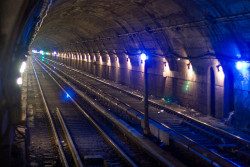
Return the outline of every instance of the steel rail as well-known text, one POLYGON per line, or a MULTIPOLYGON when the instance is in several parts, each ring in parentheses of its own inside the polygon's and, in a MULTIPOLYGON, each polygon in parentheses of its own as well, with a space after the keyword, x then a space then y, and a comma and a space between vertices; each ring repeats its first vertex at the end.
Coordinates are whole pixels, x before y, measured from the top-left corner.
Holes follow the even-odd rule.
POLYGON ((57 145, 60 156, 61 161, 63 165, 63 166, 68 167, 69 167, 69 164, 68 163, 64 152, 60 141, 59 140, 58 134, 56 130, 54 122, 51 115, 44 95, 41 86, 37 73, 34 67, 33 62, 31 62, 33 69, 37 82, 39 88, 43 103, 45 108, 46 114, 49 120, 50 125, 52 129, 53 135, 55 139, 56 145, 57 145))
MULTIPOLYGON (((206 160, 209 158, 211 162, 210 163, 219 162, 217 162, 218 158, 222 160, 224 165, 226 164, 230 166, 238 166, 238 165, 231 161, 212 151, 208 150, 203 146, 198 143, 197 143, 191 139, 183 135, 178 132, 177 132, 168 126, 164 124, 154 120, 152 120, 160 124, 170 130, 177 134, 178 135, 176 136, 172 136, 174 140, 176 140, 183 143, 185 147, 186 147, 191 151, 198 155, 202 158, 206 160), (178 138, 177 136, 178 136, 184 137, 187 141, 184 141, 178 138)), ((76 82, 82 85, 81 83, 77 82, 77 80, 76 80, 70 76, 69 76, 63 72, 59 70, 61 72, 65 75, 72 79, 76 82)), ((101 95, 97 93, 99 96, 101 95)), ((119 103, 123 103, 123 104, 125 103, 121 102, 119 103)), ((96 80, 98 79, 93 78, 96 80)), ((118 90, 122 91, 121 89, 118 90)), ((75 70, 74 70, 72 71, 77 71, 75 70)), ((104 97, 102 98, 107 98, 105 97, 104 97)), ((113 87, 112 84, 111 86, 113 87)), ((125 105, 127 106, 126 103, 125 105)), ((136 111, 135 109, 132 110, 134 110, 136 111)), ((90 89, 89 87, 88 89, 90 89)), ((144 113, 142 113, 140 112, 142 114, 144 113)))
MULTIPOLYGON (((85 115, 94 126, 100 133, 108 143, 110 143, 115 150, 122 156, 127 163, 131 166, 137 167, 137 166, 129 156, 114 142, 98 124, 87 112, 83 109, 82 108, 67 92, 62 86, 48 71, 43 68, 43 69, 54 81, 61 89, 64 93, 68 94, 68 95, 71 100, 75 105, 81 112, 84 116, 85 115)), ((42 66, 38 61, 37 63, 42 67, 42 66)))
MULTIPOLYGON (((219 159, 219 164, 225 165, 229 167, 229 166, 233 167, 238 166, 238 165, 231 161, 225 158, 214 152, 209 150, 203 146, 189 138, 182 134, 176 131, 165 124, 150 118, 150 120, 159 124, 171 131, 173 132, 170 136, 172 139, 185 148, 194 153, 209 163, 215 165, 216 167, 216 162, 217 164, 219 159)), ((129 114, 131 113, 126 111, 129 109, 128 108, 132 108, 120 101, 119 102, 115 102, 111 100, 106 96, 97 92, 96 91, 74 79, 73 77, 69 76, 63 72, 61 71, 64 75, 68 77, 75 82, 83 86, 90 91, 94 92, 94 94, 108 101, 120 109, 123 110, 129 114), (124 110, 124 108, 117 104, 123 104, 129 107, 124 110)), ((143 112, 132 109, 135 111, 143 115, 143 112)), ((144 118, 140 117, 141 120, 144 118)), ((48 67, 48 66, 44 64, 44 65, 48 67)))
MULTIPOLYGON (((204 126, 220 133, 234 140, 236 140, 248 148, 250 148, 250 141, 247 140, 235 135, 228 132, 224 130, 213 126, 199 120, 191 117, 189 116, 173 110, 174 109, 171 109, 166 106, 157 103, 152 100, 149 99, 149 103, 152 105, 156 106, 161 109, 164 109, 180 117, 193 121, 202 126, 204 126)), ((131 92, 120 88, 102 80, 94 77, 83 72, 79 70, 71 68, 68 66, 61 63, 56 62, 47 58, 44 58, 54 63, 58 64, 67 68, 71 70, 79 73, 104 84, 110 87, 114 88, 127 94, 141 100, 143 99, 143 96, 137 95, 131 92)))
POLYGON ((69 131, 66 125, 60 110, 58 109, 60 108, 56 108, 56 110, 57 116, 61 125, 67 140, 68 141, 71 152, 72 152, 74 161, 77 167, 83 167, 84 165, 82 163, 81 159, 77 150, 70 135, 69 131))
MULTIPOLYGON (((178 132, 177 132, 168 126, 163 123, 161 123, 152 119, 150 119, 150 120, 159 124, 166 128, 172 132, 170 136, 171 136, 172 140, 176 141, 178 143, 185 148, 186 148, 206 161, 211 164, 215 164, 218 163, 222 165, 231 166, 233 167, 238 166, 238 165, 231 161, 225 158, 214 152, 209 150, 205 147, 196 142, 189 138, 178 132)), ((76 80, 72 77, 59 70, 64 75, 70 78, 70 79, 83 86, 90 91, 94 92, 96 96, 99 96, 108 101, 117 107, 118 107, 123 110, 127 113, 130 114, 130 112, 127 112, 128 108, 124 109, 117 104, 122 103, 124 102, 115 103, 113 99, 113 101, 108 99, 107 96, 103 95, 99 93, 87 86, 76 80)), ((51 68, 47 65, 39 60, 42 64, 51 70, 51 68)), ((134 111, 138 112, 137 110, 133 109, 134 111)), ((141 116, 140 119, 143 119, 141 116)))
MULTIPOLYGON (((163 164, 164 164, 167 166, 174 166, 171 162, 170 163, 166 157, 170 158, 169 157, 169 155, 162 155, 162 149, 160 154, 158 148, 154 150, 149 148, 149 147, 143 140, 139 139, 138 139, 139 137, 138 134, 133 135, 135 136, 131 135, 133 139, 133 140, 143 148, 152 156, 163 164), (138 138, 136 138, 137 136, 138 138)), ((76 92, 93 107, 102 113, 107 113, 105 108, 98 104, 97 104, 87 96, 83 94, 84 93, 71 86, 68 81, 67 81, 55 72, 49 67, 45 64, 38 60, 39 61, 51 71, 65 83, 68 85, 76 92)), ((119 128, 129 135, 130 135, 131 131, 136 131, 121 126, 125 126, 120 124, 118 127, 119 128), (126 131, 124 130, 125 128, 126 130, 126 131)), ((119 122, 120 121, 116 121, 120 118, 115 118, 115 116, 113 115, 106 116, 108 115, 105 116, 110 120, 115 123, 119 122)), ((178 164, 178 165, 175 166, 181 166, 180 163, 176 162, 174 163, 178 164)), ((101 95, 100 93, 99 95, 101 95)))

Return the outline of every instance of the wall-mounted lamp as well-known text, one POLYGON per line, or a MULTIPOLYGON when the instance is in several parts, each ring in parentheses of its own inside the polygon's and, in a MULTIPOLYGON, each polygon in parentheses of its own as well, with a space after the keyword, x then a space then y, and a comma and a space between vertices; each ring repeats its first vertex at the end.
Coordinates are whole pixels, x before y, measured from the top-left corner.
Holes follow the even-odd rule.
POLYGON ((17 85, 22 85, 22 78, 20 77, 18 77, 16 81, 17 85))
POLYGON ((246 62, 242 61, 238 61, 236 64, 236 68, 239 70, 247 70, 245 69, 249 66, 248 65, 246 62))
POLYGON ((163 62, 164 64, 163 77, 167 77, 170 73, 170 70, 168 62, 163 62))
POLYGON ((126 61, 129 62, 129 57, 130 56, 126 55, 126 61))
POLYGON ((33 48, 32 53, 36 54, 37 52, 38 51, 34 49, 33 48))
POLYGON ((42 55, 44 55, 44 51, 42 50, 41 50, 38 52, 42 55))
POLYGON ((148 57, 147 56, 145 53, 141 53, 140 57, 141 59, 141 65, 144 61, 145 63, 145 59, 146 61, 148 57))
POLYGON ((220 64, 216 66, 216 67, 219 73, 220 72, 222 71, 222 66, 220 64))
POLYGON ((19 73, 23 73, 25 70, 26 66, 26 62, 24 60, 22 63, 19 71, 21 72, 19 73))
POLYGON ((140 56, 142 61, 145 61, 147 59, 147 55, 144 53, 143 52, 140 56))

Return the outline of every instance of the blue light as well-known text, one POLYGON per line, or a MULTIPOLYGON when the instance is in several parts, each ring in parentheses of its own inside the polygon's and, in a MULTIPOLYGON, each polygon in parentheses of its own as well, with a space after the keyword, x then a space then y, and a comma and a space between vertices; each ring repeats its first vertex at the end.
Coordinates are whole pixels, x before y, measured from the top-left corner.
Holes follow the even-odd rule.
POLYGON ((52 67, 55 69, 56 69, 56 66, 52 67))
POLYGON ((38 52, 42 55, 44 55, 44 51, 42 50, 41 50, 38 52))
POLYGON ((33 49, 32 52, 33 53, 37 53, 37 50, 33 49))
POLYGON ((55 55, 58 53, 55 51, 52 53, 55 55))
POLYGON ((239 71, 242 67, 242 62, 237 62, 236 65, 236 67, 239 71))
POLYGON ((248 66, 249 65, 245 62, 243 62, 242 65, 243 68, 247 68, 248 66))
POLYGON ((71 100, 71 98, 74 99, 75 98, 75 94, 74 90, 73 90, 70 88, 65 88, 65 92, 62 92, 61 96, 62 94, 61 98, 63 102, 67 102, 71 100))
POLYGON ((147 59, 147 55, 145 53, 141 53, 141 55, 140 56, 142 61, 148 60, 147 59))
POLYGON ((236 63, 236 68, 239 70, 245 71, 248 67, 248 63, 246 62, 240 61, 236 63))

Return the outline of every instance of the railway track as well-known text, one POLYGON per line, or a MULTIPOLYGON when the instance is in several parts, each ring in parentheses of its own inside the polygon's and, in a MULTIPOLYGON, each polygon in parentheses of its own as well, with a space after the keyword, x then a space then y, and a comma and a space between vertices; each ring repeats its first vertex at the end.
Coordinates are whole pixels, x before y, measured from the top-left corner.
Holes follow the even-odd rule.
MULTIPOLYGON (((190 117, 186 116, 182 114, 169 109, 162 105, 158 104, 151 100, 149 109, 150 113, 150 118, 155 121, 167 128, 172 130, 176 135, 172 136, 172 140, 181 141, 185 145, 186 145, 202 156, 211 160, 211 164, 212 163, 220 165, 233 166, 249 166, 249 141, 245 140, 227 132, 190 117)), ((74 83, 83 87, 96 90, 96 92, 104 94, 104 96, 109 97, 113 97, 114 101, 125 106, 125 108, 131 108, 143 115, 143 105, 141 102, 143 97, 139 95, 133 93, 122 89, 107 82, 75 69, 73 69, 62 64, 46 59, 48 60, 47 64, 60 74, 69 79, 74 83)))
POLYGON ((82 101, 80 105, 75 99, 79 97, 70 93, 70 89, 66 90, 64 85, 53 75, 53 71, 50 72, 46 70, 45 66, 39 66, 39 63, 34 63, 34 70, 38 70, 37 80, 41 86, 41 93, 44 94, 44 103, 48 111, 51 115, 51 119, 54 124, 56 132, 65 155, 68 164, 78 166, 82 166, 81 164, 86 164, 96 162, 105 163, 109 166, 163 166, 161 165, 173 166, 167 160, 165 163, 153 158, 136 144, 123 135, 118 129, 114 128, 114 124, 105 119, 98 111, 82 101), (43 70, 47 73, 42 73, 43 70), (88 114, 92 112, 92 115, 88 114))
POLYGON ((56 144, 53 135, 53 133, 50 127, 50 124, 44 111, 45 109, 42 102, 42 98, 39 94, 40 92, 35 75, 34 71, 33 71, 30 63, 26 64, 30 70, 27 71, 27 104, 26 122, 27 126, 26 135, 26 147, 27 161, 30 166, 34 165, 41 166, 62 166, 61 161, 59 156, 58 158, 58 149, 56 148, 56 144))

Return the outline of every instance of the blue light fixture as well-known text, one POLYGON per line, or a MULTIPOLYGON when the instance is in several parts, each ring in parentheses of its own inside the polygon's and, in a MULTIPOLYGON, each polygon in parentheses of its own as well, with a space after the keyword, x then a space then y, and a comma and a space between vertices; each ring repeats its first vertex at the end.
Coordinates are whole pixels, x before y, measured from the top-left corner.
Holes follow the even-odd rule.
POLYGON ((41 50, 38 52, 42 55, 44 55, 44 51, 42 50, 41 50))
POLYGON ((245 71, 248 67, 248 63, 243 61, 238 61, 236 64, 236 68, 239 70, 245 71))
POLYGON ((242 70, 243 66, 244 68, 244 63, 240 61, 236 63, 236 67, 238 70, 242 70))
POLYGON ((243 69, 242 68, 242 62, 237 62, 236 64, 236 68, 239 70, 243 69))
POLYGON ((33 48, 32 53, 36 54, 37 52, 38 51, 34 49, 33 48))
POLYGON ((147 59, 147 55, 145 53, 141 53, 140 57, 142 61, 148 60, 147 59))

